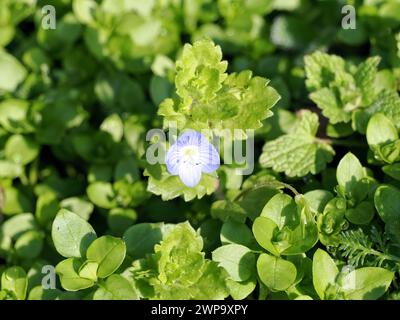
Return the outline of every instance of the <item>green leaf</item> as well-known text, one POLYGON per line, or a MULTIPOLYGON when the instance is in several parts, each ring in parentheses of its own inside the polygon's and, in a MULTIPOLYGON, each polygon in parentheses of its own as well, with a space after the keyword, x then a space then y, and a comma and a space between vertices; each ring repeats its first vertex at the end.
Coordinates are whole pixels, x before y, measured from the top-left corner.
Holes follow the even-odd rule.
POLYGON ((28 283, 26 272, 19 266, 15 266, 5 269, 1 276, 1 288, 5 291, 12 295, 13 298, 17 300, 24 300, 26 296, 28 283))
POLYGON ((262 247, 270 252, 275 255, 279 256, 280 252, 276 249, 272 242, 273 236, 274 238, 274 233, 278 230, 278 226, 271 220, 267 218, 263 217, 259 217, 255 219, 252 229, 254 236, 257 241, 262 247))
POLYGON ((395 163, 397 164, 392 164, 382 167, 382 169, 384 172, 384 173, 393 178, 400 181, 400 163, 395 163))
POLYGON ((11 187, 6 187, 4 193, 5 201, 3 209, 2 207, 2 212, 7 215, 11 215, 18 214, 26 212, 33 212, 34 208, 33 206, 32 199, 27 196, 24 192, 19 189, 11 187))
MULTIPOLYGON (((223 268, 218 267, 216 263, 206 260, 201 271, 201 276, 198 280, 196 284, 189 288, 189 295, 184 292, 187 290, 183 290, 183 296, 180 297, 186 300, 188 296, 192 299, 203 300, 221 300, 225 299, 228 295, 228 291, 226 285, 227 276, 223 268)), ((195 272, 199 272, 196 269, 195 272)))
POLYGON ((332 241, 334 242, 335 238, 342 230, 346 224, 345 214, 347 207, 346 199, 341 198, 337 197, 330 200, 326 205, 322 214, 317 215, 317 222, 319 234, 320 241, 325 245, 330 245, 332 241))
POLYGON ((38 156, 39 152, 39 145, 35 141, 21 135, 12 135, 7 141, 5 147, 5 152, 6 158, 16 163, 20 164, 25 165, 31 162, 38 156))
POLYGON ((52 193, 48 192, 43 194, 38 197, 36 204, 36 209, 35 214, 36 218, 41 225, 45 227, 50 226, 53 220, 60 208, 59 202, 56 196, 52 193))
POLYGON ((77 215, 65 209, 61 209, 54 220, 52 227, 52 238, 56 249, 63 257, 76 257, 78 258, 84 256, 88 247, 96 238, 96 233, 89 223, 77 215))
POLYGON ((116 207, 116 201, 115 199, 116 195, 111 184, 104 182, 94 182, 88 186, 87 191, 87 195, 90 200, 96 205, 101 208, 110 209, 116 207))
POLYGON ((330 192, 326 190, 318 189, 320 190, 313 190, 308 192, 304 194, 304 196, 307 201, 309 205, 311 210, 316 213, 322 213, 324 209, 328 202, 333 198, 333 194, 330 192))
POLYGON ((17 255, 22 258, 27 259, 33 259, 39 256, 42 250, 43 246, 44 234, 41 232, 34 230, 28 231, 22 234, 17 240, 14 246, 17 255))
POLYGON ((333 79, 342 77, 345 70, 345 61, 341 57, 334 55, 330 55, 317 51, 311 55, 305 56, 304 60, 305 62, 305 70, 307 78, 306 83, 307 87, 311 90, 314 91, 328 86, 333 79))
POLYGON ((340 161, 337 167, 336 175, 339 186, 342 187, 347 194, 351 194, 354 190, 357 185, 362 179, 366 177, 364 170, 360 162, 357 157, 350 152, 348 152, 340 161))
POLYGON ((325 299, 325 293, 328 287, 335 284, 337 275, 339 274, 339 270, 331 257, 326 252, 321 249, 316 249, 318 250, 314 253, 313 260, 312 270, 314 287, 318 295, 321 299, 325 299))
POLYGON ((257 284, 257 282, 256 277, 252 276, 251 278, 246 281, 242 282, 237 282, 231 279, 226 279, 226 284, 228 288, 230 294, 234 300, 242 300, 249 296, 255 289, 257 284))
POLYGON ((338 122, 340 123, 332 124, 330 123, 327 125, 326 132, 329 137, 336 138, 340 138, 347 137, 353 134, 355 132, 354 131, 350 123, 338 122))
POLYGON ((169 82, 166 78, 155 75, 153 75, 150 82, 150 86, 149 88, 152 100, 155 105, 160 105, 161 102, 165 99, 172 95, 173 91, 173 86, 170 81, 169 82))
POLYGON ((304 111, 295 129, 291 132, 265 144, 259 160, 262 167, 273 168, 275 171, 284 172, 288 177, 303 176, 309 173, 316 174, 325 168, 327 163, 331 161, 335 153, 331 146, 315 137, 318 127, 318 116, 310 111, 304 111))
POLYGON ((383 268, 371 267, 366 267, 359 269, 355 270, 346 275, 344 281, 345 285, 344 292, 346 299, 353 300, 375 300, 382 296, 386 292, 392 281, 394 277, 394 273, 390 271, 383 268))
POLYGON ((378 187, 375 193, 374 197, 375 207, 379 214, 382 220, 387 224, 395 223, 398 221, 400 214, 400 191, 396 188, 392 186, 388 185, 383 185, 378 187))
POLYGON ((24 66, 13 56, 2 50, 0 50, 0 70, 2 70, 0 74, 0 91, 13 92, 18 86, 27 76, 27 72, 24 66))
POLYGON ((277 194, 270 199, 263 209, 261 213, 261 217, 265 217, 271 220, 281 229, 285 226, 292 228, 299 223, 297 213, 296 215, 297 206, 294 200, 289 196, 285 194, 277 194))
POLYGON ((98 278, 105 278, 115 272, 122 263, 125 257, 126 251, 126 247, 124 241, 121 239, 106 235, 99 238, 93 241, 88 248, 86 254, 87 259, 93 261, 97 262, 98 266, 97 273, 98 278))
POLYGON ((292 263, 283 259, 266 254, 262 253, 259 257, 257 261, 257 271, 260 278, 263 283, 270 289, 274 291, 283 291, 290 287, 294 282, 296 278, 297 273, 295 265, 292 263))
POLYGON ((118 181, 119 180, 123 179, 131 183, 138 181, 140 178, 139 170, 136 163, 135 162, 131 157, 127 157, 120 160, 118 162, 115 169, 114 176, 114 180, 118 181))
POLYGON ((91 261, 85 261, 80 267, 78 272, 80 277, 94 281, 94 282, 97 281, 97 271, 99 266, 97 262, 91 261))
POLYGON ((350 209, 347 210, 345 214, 346 218, 352 223, 358 225, 365 225, 369 224, 372 220, 374 216, 375 212, 374 207, 372 203, 367 201, 363 201, 354 208, 350 209))
POLYGON ((298 17, 284 15, 280 15, 275 18, 272 24, 271 29, 271 39, 272 43, 282 48, 287 49, 298 50, 307 47, 308 43, 312 41, 313 36, 315 32, 311 25, 305 20, 298 17))
POLYGON ((237 244, 227 244, 229 245, 224 245, 218 248, 212 252, 212 259, 220 264, 219 266, 223 267, 234 281, 244 281, 248 280, 251 276, 255 269, 255 256, 250 249, 244 246, 237 244))
POLYGON ((143 174, 149 177, 147 188, 148 191, 157 195, 160 195, 163 201, 167 201, 183 195, 184 201, 189 201, 195 198, 201 199, 201 198, 214 192, 218 186, 218 180, 214 175, 208 174, 202 174, 201 181, 193 188, 185 186, 178 176, 173 176, 168 173, 165 166, 156 165, 152 168, 148 167, 143 174))
POLYGON ((369 146, 374 146, 383 144, 400 139, 396 128, 390 119, 389 119, 384 115, 380 113, 377 113, 369 119, 366 135, 369 146))
POLYGON ((14 216, 8 219, 0 226, 1 230, 5 236, 9 237, 15 240, 23 234, 28 231, 39 230, 39 227, 34 217, 31 213, 23 213, 14 216))
POLYGON ((381 58, 379 57, 370 57, 363 62, 359 65, 356 72, 354 76, 356 84, 361 90, 364 105, 368 105, 374 100, 375 96, 375 80, 377 73, 377 66, 379 65, 381 58))
POLYGON ((21 164, 17 164, 11 161, 4 160, 0 160, 0 178, 8 178, 13 179, 18 177, 22 174, 23 170, 23 166, 21 164))
POLYGON ((30 291, 27 299, 30 300, 56 300, 61 295, 62 291, 58 289, 45 289, 40 285, 33 287, 30 291))
POLYGON ((107 219, 108 226, 110 227, 111 231, 118 235, 122 235, 126 230, 136 222, 137 218, 137 213, 135 210, 131 209, 117 208, 115 208, 111 210, 110 209, 107 219))
POLYGON ((75 258, 68 258, 58 263, 56 267, 56 271, 60 278, 61 284, 64 289, 68 291, 76 291, 81 290, 92 287, 94 285, 94 281, 90 279, 79 277, 79 271, 82 265, 82 260, 75 258))
POLYGON ((211 216, 215 218, 217 218, 223 221, 225 221, 229 219, 232 220, 243 223, 246 219, 246 213, 244 209, 239 205, 233 202, 232 202, 225 200, 218 200, 214 202, 213 202, 211 206, 211 216))
POLYGON ((120 117, 116 114, 113 114, 105 118, 100 127, 100 130, 107 132, 111 135, 114 141, 119 142, 121 141, 123 134, 123 123, 120 117))
POLYGON ((237 203, 244 209, 248 217, 252 220, 256 219, 260 215, 262 210, 265 205, 275 194, 279 193, 279 191, 276 187, 270 186, 261 187, 257 188, 253 188, 254 185, 262 184, 265 182, 271 182, 270 176, 264 181, 263 179, 256 176, 251 176, 244 183, 242 188, 248 190, 240 199, 237 203))
POLYGON ((28 133, 33 131, 34 129, 30 121, 28 120, 29 104, 27 101, 23 100, 11 99, 1 101, 0 106, 0 124, 3 128, 9 132, 14 133, 28 133))
POLYGON ((127 251, 130 256, 135 259, 144 258, 146 254, 153 252, 154 246, 162 240, 163 234, 163 224, 140 223, 133 226, 126 230, 123 236, 123 240, 125 241, 127 251))
POLYGON ((136 293, 129 281, 120 275, 114 274, 107 278, 106 280, 96 292, 94 293, 93 300, 137 300, 138 298, 136 293))
POLYGON ((333 91, 327 88, 323 88, 310 94, 310 99, 322 110, 322 114, 329 119, 332 124, 336 124, 342 122, 348 123, 351 119, 351 113, 346 112, 341 108, 340 101, 338 101, 338 98, 333 91))
POLYGON ((230 218, 222 225, 221 231, 220 238, 222 244, 240 244, 246 246, 250 246, 253 242, 253 236, 251 231, 246 224, 238 222, 230 218))
POLYGON ((81 197, 70 197, 72 198, 67 198, 62 200, 59 205, 63 208, 75 213, 85 220, 89 220, 94 208, 93 204, 86 200, 85 198, 81 197))
POLYGON ((81 23, 85 24, 89 24, 93 22, 94 20, 94 14, 96 10, 97 6, 97 3, 93 0, 73 0, 72 5, 73 12, 76 17, 79 21, 81 23))

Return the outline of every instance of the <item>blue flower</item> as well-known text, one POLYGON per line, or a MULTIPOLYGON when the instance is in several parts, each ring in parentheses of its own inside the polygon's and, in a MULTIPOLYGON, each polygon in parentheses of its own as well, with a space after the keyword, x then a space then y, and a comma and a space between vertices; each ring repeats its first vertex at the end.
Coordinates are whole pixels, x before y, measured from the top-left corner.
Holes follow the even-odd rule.
POLYGON ((201 134, 195 131, 191 130, 182 134, 177 140, 169 149, 166 155, 166 163, 168 172, 172 175, 178 175, 184 184, 189 187, 194 187, 200 182, 202 173, 211 173, 217 170, 220 165, 220 158, 218 153, 214 146, 201 134))

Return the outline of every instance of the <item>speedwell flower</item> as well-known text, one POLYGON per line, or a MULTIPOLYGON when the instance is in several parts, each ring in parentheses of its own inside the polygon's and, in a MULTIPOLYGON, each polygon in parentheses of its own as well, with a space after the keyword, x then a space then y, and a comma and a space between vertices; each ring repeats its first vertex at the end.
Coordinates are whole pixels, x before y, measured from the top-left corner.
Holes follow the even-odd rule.
POLYGON ((166 155, 166 163, 168 172, 173 175, 178 175, 184 184, 189 187, 193 187, 197 185, 201 179, 202 173, 211 173, 217 170, 220 165, 220 158, 218 153, 214 146, 201 134, 192 130, 183 133, 169 149, 166 155))

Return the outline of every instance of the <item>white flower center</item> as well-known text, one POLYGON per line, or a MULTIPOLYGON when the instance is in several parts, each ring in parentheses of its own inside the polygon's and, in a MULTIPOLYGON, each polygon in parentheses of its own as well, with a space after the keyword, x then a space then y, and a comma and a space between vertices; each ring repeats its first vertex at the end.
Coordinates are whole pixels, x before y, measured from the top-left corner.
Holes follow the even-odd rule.
POLYGON ((200 163, 200 154, 199 150, 197 146, 186 146, 181 149, 182 161, 184 163, 190 164, 193 165, 199 165, 200 163))

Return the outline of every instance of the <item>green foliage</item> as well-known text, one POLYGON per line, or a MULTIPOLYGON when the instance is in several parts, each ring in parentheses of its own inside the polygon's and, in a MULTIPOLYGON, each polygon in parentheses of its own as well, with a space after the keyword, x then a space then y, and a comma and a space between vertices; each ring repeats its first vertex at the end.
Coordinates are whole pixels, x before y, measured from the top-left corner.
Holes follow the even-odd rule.
MULTIPOLYGON (((204 253, 201 252, 203 245, 202 240, 188 223, 183 223, 172 227, 163 237, 160 243, 154 246, 154 253, 149 255, 144 259, 136 260, 131 268, 127 270, 129 277, 132 278, 143 297, 155 299, 224 299, 228 294, 226 283, 227 275, 223 269, 217 265, 217 263, 204 258, 204 253)), ((228 268, 233 268, 229 264, 228 268)))
POLYGON ((343 1, 259 0, 175 0, 123 1, 101 0, 53 0, 48 3, 56 8, 56 30, 42 27, 44 0, 0 0, 0 300, 50 300, 223 299, 356 300, 399 299, 400 249, 400 13, 398 1, 368 0, 349 1, 356 9, 357 29, 341 28, 343 1), (204 137, 217 148, 221 162, 216 172, 203 172, 200 182, 193 188, 186 186, 178 176, 169 174, 164 157, 176 139, 174 129, 203 131, 204 137), (55 289, 44 288, 45 266, 56 268, 55 289), (237 158, 229 161, 230 153, 248 157, 252 171, 242 175, 245 164, 237 158), (152 128, 166 135, 150 136, 152 128), (151 153, 160 161, 148 161, 151 153))
POLYGON ((283 172, 290 177, 300 177, 309 173, 316 174, 325 168, 327 163, 331 161, 335 153, 330 145, 316 137, 319 124, 317 115, 308 111, 304 111, 296 126, 287 134, 282 136, 275 140, 267 142, 264 146, 259 160, 262 167, 270 167, 279 172, 283 172))

